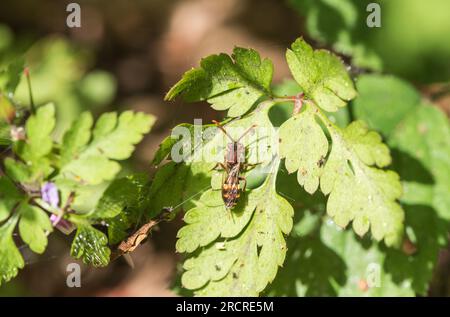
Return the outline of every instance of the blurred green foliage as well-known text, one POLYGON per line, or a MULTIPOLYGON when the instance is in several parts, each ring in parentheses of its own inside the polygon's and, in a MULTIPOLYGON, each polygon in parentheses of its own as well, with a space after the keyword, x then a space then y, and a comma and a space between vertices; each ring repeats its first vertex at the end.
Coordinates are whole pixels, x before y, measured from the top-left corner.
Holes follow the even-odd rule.
POLYGON ((450 31, 450 20, 447 15, 450 10, 450 2, 446 0, 393 0, 290 0, 291 5, 297 9, 300 15, 306 19, 305 23, 308 34, 320 44, 331 46, 335 50, 343 54, 352 56, 352 63, 357 66, 385 71, 406 78, 415 82, 426 82, 447 81, 450 77, 450 42, 448 38, 450 31), (369 14, 366 10, 368 3, 378 3, 381 7, 381 28, 369 28, 366 24, 366 19, 369 14))
MULTIPOLYGON (((115 78, 108 72, 100 70, 90 70, 94 63, 94 58, 91 52, 78 47, 63 37, 51 36, 35 42, 24 55, 25 66, 29 67, 34 101, 38 106, 53 101, 57 108, 57 126, 55 132, 56 138, 60 138, 62 134, 69 126, 72 121, 79 116, 82 111, 87 110, 98 111, 110 104, 115 98, 117 84, 115 78)), ((0 37, 0 56, 4 56, 2 60, 6 63, 13 56, 21 55, 15 47, 14 34, 6 27, 0 25, 0 32, 8 34, 5 38, 0 37)), ((22 77, 14 95, 14 99, 23 106, 29 107, 29 94, 26 80, 22 77)), ((16 69, 22 70, 20 65, 16 69)))

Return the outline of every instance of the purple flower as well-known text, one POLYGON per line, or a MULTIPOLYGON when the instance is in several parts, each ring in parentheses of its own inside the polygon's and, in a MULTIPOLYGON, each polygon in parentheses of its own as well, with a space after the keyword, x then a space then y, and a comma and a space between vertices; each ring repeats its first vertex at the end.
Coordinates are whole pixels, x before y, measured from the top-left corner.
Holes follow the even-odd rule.
POLYGON ((59 204, 59 195, 58 190, 55 184, 51 182, 45 182, 41 188, 41 193, 42 199, 54 208, 57 208, 59 204))

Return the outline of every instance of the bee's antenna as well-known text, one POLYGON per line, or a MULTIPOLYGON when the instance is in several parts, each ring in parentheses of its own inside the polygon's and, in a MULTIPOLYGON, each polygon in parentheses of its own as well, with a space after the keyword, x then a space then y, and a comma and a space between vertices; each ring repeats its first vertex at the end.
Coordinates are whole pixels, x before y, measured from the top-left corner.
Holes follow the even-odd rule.
POLYGON ((232 142, 235 142, 235 140, 229 135, 225 129, 218 121, 214 120, 211 121, 227 136, 232 142))
POLYGON ((247 134, 255 128, 258 125, 254 124, 244 132, 239 138, 236 142, 238 142, 247 134))
POLYGON ((29 69, 30 68, 26 67, 25 66, 24 73, 27 80, 28 89, 29 93, 30 103, 31 111, 33 114, 37 111, 34 110, 36 110, 33 98, 32 90, 31 85, 31 83, 29 69))

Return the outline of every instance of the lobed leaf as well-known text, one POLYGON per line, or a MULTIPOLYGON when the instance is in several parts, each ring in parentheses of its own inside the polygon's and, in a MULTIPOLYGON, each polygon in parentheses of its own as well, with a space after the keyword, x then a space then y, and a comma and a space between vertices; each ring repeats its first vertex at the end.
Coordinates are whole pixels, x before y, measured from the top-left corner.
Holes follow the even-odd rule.
POLYGON ((19 227, 20 236, 25 243, 29 245, 30 249, 35 252, 41 254, 45 251, 47 244, 47 234, 52 231, 53 228, 50 221, 48 216, 43 210, 25 203, 22 203, 19 208, 20 218, 18 227, 19 227))
POLYGON ((365 124, 359 120, 350 124, 342 133, 338 130, 330 130, 331 137, 333 142, 331 151, 324 168, 320 181, 321 190, 324 194, 329 195, 327 206, 327 212, 339 226, 344 227, 353 219, 353 228, 357 234, 364 235, 371 227, 371 232, 374 238, 378 240, 384 239, 387 245, 398 245, 402 240, 404 215, 402 209, 396 201, 402 195, 402 188, 397 174, 391 171, 385 171, 370 166, 375 164, 380 167, 384 166, 390 162, 389 152, 386 146, 381 143, 381 138, 374 132, 368 132, 365 124))
POLYGON ((36 114, 31 116, 27 121, 25 127, 27 140, 19 152, 19 154, 25 161, 32 162, 41 158, 51 153, 53 142, 51 135, 55 125, 55 107, 52 103, 42 106, 37 109, 36 114))
POLYGON ((245 195, 245 201, 241 201, 240 205, 231 211, 225 208, 222 198, 220 190, 214 190, 210 189, 202 195, 196 207, 187 211, 183 219, 187 224, 179 230, 177 236, 178 240, 176 244, 176 248, 178 252, 186 252, 191 253, 199 247, 205 246, 220 237, 225 238, 232 238, 239 234, 248 223, 252 215, 255 208, 255 202, 254 198, 256 194, 253 190, 245 195))
POLYGON ((327 111, 333 112, 346 105, 347 102, 356 96, 356 92, 354 88, 353 83, 348 74, 343 63, 339 58, 328 51, 324 50, 313 50, 301 37, 292 44, 291 49, 287 50, 286 57, 289 67, 293 76, 307 97, 315 102, 318 106, 327 111))
POLYGON ((0 93, 5 93, 5 95, 13 95, 20 81, 21 76, 24 68, 24 62, 25 62, 23 58, 18 58, 6 64, 2 64, 0 68, 0 93))
POLYGON ((0 221, 4 221, 8 218, 12 211, 18 203, 21 200, 22 196, 17 189, 14 184, 9 178, 5 177, 0 177, 0 221))
POLYGON ((308 193, 314 193, 317 189, 319 185, 319 179, 323 171, 324 161, 328 151, 328 141, 321 127, 316 120, 314 109, 307 105, 305 110, 284 122, 281 126, 279 132, 279 143, 280 157, 285 159, 285 165, 288 172, 291 173, 297 171, 297 176, 299 184, 303 186, 308 193))
POLYGON ((27 181, 41 180, 50 174, 53 170, 51 163, 50 156, 53 146, 52 132, 55 126, 55 108, 53 104, 50 103, 43 106, 39 107, 34 115, 30 116, 25 125, 26 136, 26 140, 21 140, 14 143, 14 152, 25 162, 26 167, 22 164, 18 163, 14 164, 11 163, 9 167, 11 173, 20 172, 20 177, 29 178, 27 181))
POLYGON ((83 115, 80 121, 74 123, 71 128, 64 137, 64 144, 68 147, 62 154, 62 165, 60 173, 63 177, 95 185, 107 180, 113 179, 120 169, 120 164, 114 160, 123 160, 128 158, 134 150, 134 146, 143 139, 143 134, 148 132, 155 121, 154 117, 143 113, 134 113, 130 111, 125 111, 118 117, 116 113, 107 113, 102 115, 97 122, 92 134, 92 139, 89 143, 90 133, 89 129, 92 124, 92 120, 91 116, 87 114, 83 115))
POLYGON ((67 163, 71 160, 77 158, 81 153, 83 149, 88 143, 91 137, 91 130, 93 123, 93 118, 91 113, 87 112, 83 112, 76 121, 75 120, 70 128, 64 135, 61 148, 61 166, 67 163))
MULTIPOLYGON (((287 201, 275 192, 273 177, 268 177, 263 185, 252 192, 248 199, 254 201, 255 207, 244 211, 251 214, 251 220, 242 232, 233 239, 220 239, 210 244, 184 263, 185 272, 182 277, 182 283, 184 287, 195 290, 196 295, 219 296, 257 296, 275 276, 279 266, 283 263, 286 250, 285 240, 283 234, 288 234, 291 229, 293 210, 287 201)), ((222 222, 218 222, 224 233, 226 229, 222 222)), ((202 243, 200 235, 199 245, 202 243)), ((205 208, 210 209, 205 204, 205 208)), ((195 235, 191 238, 196 239, 195 235)))
POLYGON ((90 264, 96 267, 100 267, 105 266, 109 263, 109 259, 111 251, 108 247, 108 240, 105 234, 86 223, 79 222, 77 225, 78 226, 77 231, 71 246, 71 255, 75 258, 81 258, 85 264, 90 264))
POLYGON ((17 215, 16 215, 9 218, 0 228, 0 286, 3 282, 7 282, 13 278, 18 274, 18 270, 23 268, 25 264, 22 256, 16 246, 13 240, 12 235, 18 219, 17 215))
POLYGON ((8 157, 4 159, 5 170, 6 172, 9 177, 13 180, 17 182, 24 183, 29 182, 32 176, 32 172, 29 166, 25 165, 22 161, 17 161, 9 157, 8 157))
POLYGON ((108 225, 108 236, 110 244, 115 244, 124 239, 127 235, 127 231, 132 225, 136 225, 145 220, 143 216, 148 212, 149 196, 148 176, 144 174, 135 174, 126 177, 117 179, 111 183, 103 194, 94 210, 88 217, 92 219, 104 219, 108 225))
POLYGON ((403 180, 405 192, 401 200, 411 204, 432 205, 443 219, 450 219, 450 202, 448 192, 450 184, 450 165, 447 159, 450 154, 450 125, 444 113, 431 105, 421 102, 419 93, 407 83, 393 76, 367 75, 360 77, 357 87, 360 94, 353 104, 357 118, 367 119, 371 128, 381 131, 385 136, 389 145, 394 149, 394 167, 398 172, 403 180))
POLYGON ((165 97, 166 100, 173 100, 179 95, 183 96, 185 100, 190 102, 205 100, 209 102, 215 110, 228 110, 228 116, 233 117, 237 117, 246 113, 258 99, 264 96, 270 96, 270 88, 273 72, 273 66, 270 60, 267 59, 261 60, 260 56, 255 50, 236 47, 231 57, 225 54, 215 55, 208 56, 201 61, 200 68, 191 70, 185 73, 182 79, 172 87, 165 97))

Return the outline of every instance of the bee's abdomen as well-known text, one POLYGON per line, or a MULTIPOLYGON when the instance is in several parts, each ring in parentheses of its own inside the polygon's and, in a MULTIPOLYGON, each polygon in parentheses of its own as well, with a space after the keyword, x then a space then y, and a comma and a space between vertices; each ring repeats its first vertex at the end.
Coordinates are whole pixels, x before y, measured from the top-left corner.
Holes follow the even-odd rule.
POLYGON ((237 183, 224 183, 222 187, 222 197, 226 207, 230 209, 234 207, 237 203, 240 196, 240 189, 238 181, 237 183))

